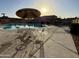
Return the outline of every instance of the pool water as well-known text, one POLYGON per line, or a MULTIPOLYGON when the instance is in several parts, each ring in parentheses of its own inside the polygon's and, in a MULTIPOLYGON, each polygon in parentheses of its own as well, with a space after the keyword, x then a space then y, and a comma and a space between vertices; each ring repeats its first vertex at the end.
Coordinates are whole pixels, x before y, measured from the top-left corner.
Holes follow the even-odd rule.
POLYGON ((0 28, 3 29, 11 30, 23 28, 35 28, 33 29, 45 27, 45 25, 43 24, 3 24, 5 25, 1 25, 0 28))

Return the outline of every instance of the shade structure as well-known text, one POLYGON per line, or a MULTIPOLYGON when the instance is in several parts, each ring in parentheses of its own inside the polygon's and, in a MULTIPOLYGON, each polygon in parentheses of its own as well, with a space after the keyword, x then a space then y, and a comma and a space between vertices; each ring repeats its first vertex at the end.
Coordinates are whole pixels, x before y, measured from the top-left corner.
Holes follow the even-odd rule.
POLYGON ((36 10, 38 9, 28 8, 24 8, 19 10, 16 12, 16 15, 22 18, 35 18, 40 16, 41 15, 40 11, 36 10))

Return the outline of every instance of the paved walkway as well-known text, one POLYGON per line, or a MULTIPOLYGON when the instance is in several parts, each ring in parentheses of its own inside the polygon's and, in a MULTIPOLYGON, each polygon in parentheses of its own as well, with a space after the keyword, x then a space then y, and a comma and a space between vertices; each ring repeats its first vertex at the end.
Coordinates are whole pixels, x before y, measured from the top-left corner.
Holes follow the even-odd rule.
POLYGON ((4 50, 1 50, 1 48, 0 49, 2 52, 0 52, 0 56, 2 54, 3 56, 4 54, 6 58, 7 56, 5 55, 8 55, 8 57, 34 57, 38 58, 36 57, 43 58, 52 58, 50 57, 54 58, 52 57, 61 58, 59 57, 64 58, 73 58, 77 57, 75 58, 79 57, 77 51, 73 40, 71 34, 65 31, 65 28, 60 28, 55 26, 51 26, 43 29, 40 29, 32 30, 32 32, 36 37, 33 42, 31 42, 27 45, 25 45, 22 47, 23 49, 16 52, 16 49, 14 49, 18 46, 23 44, 20 40, 16 39, 18 40, 14 40, 17 36, 17 35, 16 31, 11 32, 13 31, 8 32, 4 31, 1 31, 2 34, 0 34, 0 44, 3 44, 4 42, 5 44, 2 48, 4 48, 4 50), (5 43, 6 42, 12 42, 10 43, 5 43), (5 38, 6 36, 6 40, 5 38))
MULTIPOLYGON (((65 32, 63 28, 61 28, 52 26, 47 29, 48 33, 46 37, 48 36, 52 36, 47 40, 49 41, 45 42, 44 47, 44 54, 43 52, 45 58, 46 57, 50 57, 48 58, 53 57, 60 58, 58 57, 64 58, 62 57, 68 58, 79 57, 75 46, 74 42, 70 33, 65 32)), ((34 55, 39 57, 39 55, 38 55, 40 52, 40 50, 34 55)))

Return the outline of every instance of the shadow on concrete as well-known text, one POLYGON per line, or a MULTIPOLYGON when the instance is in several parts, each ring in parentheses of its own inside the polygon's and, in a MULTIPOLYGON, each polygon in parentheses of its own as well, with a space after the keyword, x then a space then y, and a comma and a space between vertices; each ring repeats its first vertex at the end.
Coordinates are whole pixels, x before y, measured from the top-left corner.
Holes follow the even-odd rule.
POLYGON ((79 54, 79 24, 77 23, 72 23, 70 27, 70 32, 74 41, 78 54, 79 54))
POLYGON ((78 54, 79 56, 79 35, 72 35, 72 37, 74 41, 78 54))
POLYGON ((10 42, 6 42, 0 45, 1 46, 0 49, 0 53, 1 53, 6 50, 6 49, 12 45, 12 43, 10 42))

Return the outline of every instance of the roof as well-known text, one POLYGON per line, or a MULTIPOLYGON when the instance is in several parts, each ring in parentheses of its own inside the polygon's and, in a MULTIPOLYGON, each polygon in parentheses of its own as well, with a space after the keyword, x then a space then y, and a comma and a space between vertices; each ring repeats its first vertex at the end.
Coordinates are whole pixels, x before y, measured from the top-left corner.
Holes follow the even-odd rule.
POLYGON ((40 16, 41 15, 40 11, 36 10, 38 9, 28 8, 24 8, 19 10, 16 12, 16 15, 22 18, 35 18, 40 16))

